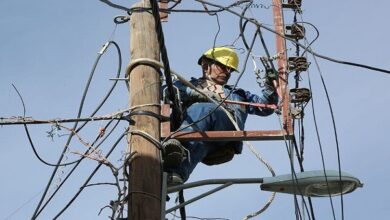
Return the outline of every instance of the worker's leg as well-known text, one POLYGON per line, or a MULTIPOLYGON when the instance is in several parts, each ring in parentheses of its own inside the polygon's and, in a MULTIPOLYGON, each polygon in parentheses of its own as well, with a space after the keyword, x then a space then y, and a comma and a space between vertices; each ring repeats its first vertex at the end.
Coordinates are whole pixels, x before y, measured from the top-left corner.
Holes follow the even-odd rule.
MULTIPOLYGON (((220 107, 214 111, 216 105, 212 103, 195 103, 187 109, 184 121, 181 126, 181 128, 184 128, 183 131, 205 131, 222 130, 220 131, 234 130, 234 127, 230 120, 225 113, 220 107), (191 124, 201 119, 203 119, 195 124, 191 124)), ((182 142, 183 146, 188 150, 188 155, 186 159, 182 162, 181 166, 175 169, 172 169, 172 171, 177 173, 182 176, 183 180, 186 181, 198 163, 204 159, 209 153, 214 152, 220 147, 224 146, 225 142, 214 142, 192 141, 187 142, 182 142)))

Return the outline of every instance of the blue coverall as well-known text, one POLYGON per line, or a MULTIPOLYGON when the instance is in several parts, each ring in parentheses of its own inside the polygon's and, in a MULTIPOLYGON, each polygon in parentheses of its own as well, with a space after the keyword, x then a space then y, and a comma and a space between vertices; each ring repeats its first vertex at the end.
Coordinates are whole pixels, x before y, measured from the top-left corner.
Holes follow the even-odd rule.
MULTIPOLYGON (((184 112, 184 119, 180 127, 181 128, 185 127, 190 124, 207 115, 207 117, 197 123, 186 128, 182 131, 227 131, 236 130, 233 124, 224 111, 220 108, 216 109, 213 113, 209 114, 209 113, 216 108, 216 104, 209 102, 199 102, 196 98, 196 91, 191 88, 186 86, 179 81, 175 81, 174 84, 180 91, 180 97, 183 102, 184 112)), ((240 154, 242 150, 242 142, 231 142, 223 141, 213 142, 191 141, 181 143, 188 150, 189 154, 179 167, 168 170, 168 172, 173 172, 179 174, 185 182, 186 182, 197 164, 204 159, 207 155, 211 154, 228 145, 234 147, 236 154, 240 154)), ((230 94, 228 98, 230 100, 256 103, 271 104, 277 104, 278 100, 278 96, 272 87, 265 86, 260 95, 252 94, 247 91, 224 84, 223 89, 226 95, 230 94)), ((230 112, 232 112, 236 122, 241 130, 243 130, 248 114, 255 114, 261 116, 267 116, 273 113, 273 110, 268 108, 261 109, 256 107, 232 104, 228 104, 227 107, 230 112)), ((190 82, 195 86, 197 86, 199 79, 192 78, 190 82)))

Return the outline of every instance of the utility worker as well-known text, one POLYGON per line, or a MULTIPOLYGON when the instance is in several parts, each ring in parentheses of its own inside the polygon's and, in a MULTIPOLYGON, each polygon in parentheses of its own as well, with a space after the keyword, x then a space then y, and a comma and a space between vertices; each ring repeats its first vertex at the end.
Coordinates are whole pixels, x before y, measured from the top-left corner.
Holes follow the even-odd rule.
MULTIPOLYGON (((190 82, 200 90, 215 100, 219 101, 225 98, 229 95, 227 99, 237 101, 270 104, 277 104, 278 97, 272 84, 272 79, 266 79, 265 86, 262 90, 260 95, 253 94, 245 90, 233 87, 227 84, 232 72, 238 71, 238 65, 239 61, 236 53, 233 49, 225 47, 215 47, 208 50, 199 58, 198 63, 202 67, 203 76, 200 78, 192 78, 190 82)), ((164 149, 163 153, 164 165, 164 169, 169 173, 168 178, 168 185, 174 185, 181 184, 188 180, 189 176, 199 162, 202 162, 208 165, 213 165, 223 163, 231 160, 235 154, 240 154, 242 150, 242 142, 236 141, 217 141, 213 142, 191 141, 181 143, 175 139, 170 139, 163 144, 164 149)), ((184 119, 180 127, 185 129, 182 131, 227 131, 236 130, 234 126, 223 109, 212 102, 195 90, 185 85, 180 81, 174 81, 174 85, 180 90, 180 98, 183 103, 184 111, 184 119)), ((231 104, 223 105, 232 115, 241 130, 243 130, 248 114, 255 114, 261 116, 267 116, 273 113, 273 109, 231 104)))

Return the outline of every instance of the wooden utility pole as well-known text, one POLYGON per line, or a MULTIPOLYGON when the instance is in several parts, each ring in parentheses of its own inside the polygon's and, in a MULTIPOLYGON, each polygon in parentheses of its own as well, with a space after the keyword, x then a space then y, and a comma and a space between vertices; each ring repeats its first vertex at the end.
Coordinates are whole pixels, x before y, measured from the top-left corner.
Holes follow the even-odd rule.
MULTIPOLYGON (((156 140, 160 140, 160 123, 158 119, 150 115, 135 115, 130 118, 136 123, 130 126, 130 132, 135 131, 131 135, 129 141, 129 147, 131 152, 137 152, 129 167, 128 217, 130 220, 160 220, 161 216, 161 163, 160 152, 155 144, 146 138, 136 133, 138 131, 148 134, 156 140)), ((158 73, 154 68, 144 65, 137 65, 130 73, 130 98, 129 103, 130 107, 148 104, 156 104, 155 106, 141 107, 134 110, 135 111, 142 110, 160 114, 160 78, 158 73)), ((131 38, 130 43, 131 57, 131 61, 140 58, 147 58, 159 61, 160 54, 157 37, 155 30, 155 23, 153 15, 146 11, 142 12, 133 12, 130 19, 131 27, 131 38)), ((150 4, 148 0, 143 1, 136 4, 132 7, 151 8, 150 4)))

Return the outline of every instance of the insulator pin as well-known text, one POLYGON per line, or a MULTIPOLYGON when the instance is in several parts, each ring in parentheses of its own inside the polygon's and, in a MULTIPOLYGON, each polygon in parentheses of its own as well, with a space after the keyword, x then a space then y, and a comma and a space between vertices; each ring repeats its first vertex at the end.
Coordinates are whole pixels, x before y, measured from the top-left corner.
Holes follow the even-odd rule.
POLYGON ((289 57, 288 59, 289 69, 290 71, 294 71, 301 72, 306 71, 308 69, 309 65, 307 61, 306 57, 289 57))
POLYGON ((291 38, 295 38, 293 39, 299 40, 303 39, 305 35, 305 30, 304 26, 300 25, 296 23, 293 24, 289 26, 286 26, 286 30, 290 32, 286 32, 285 36, 291 38))
POLYGON ((310 101, 311 97, 311 93, 309 89, 305 88, 293 88, 295 89, 290 89, 290 102, 293 103, 307 103, 310 101))

